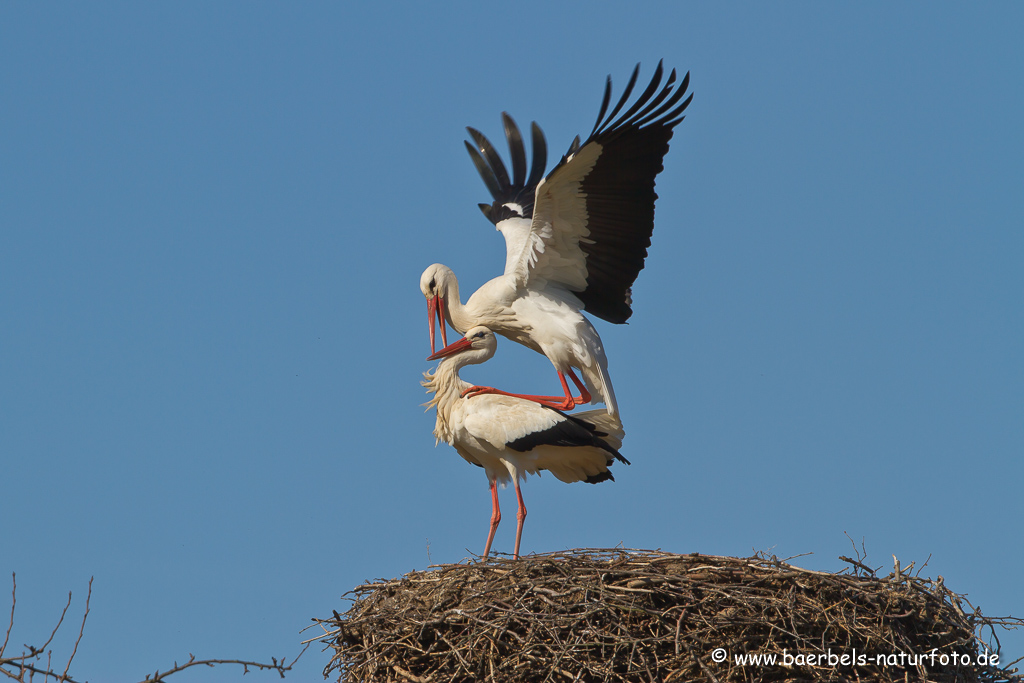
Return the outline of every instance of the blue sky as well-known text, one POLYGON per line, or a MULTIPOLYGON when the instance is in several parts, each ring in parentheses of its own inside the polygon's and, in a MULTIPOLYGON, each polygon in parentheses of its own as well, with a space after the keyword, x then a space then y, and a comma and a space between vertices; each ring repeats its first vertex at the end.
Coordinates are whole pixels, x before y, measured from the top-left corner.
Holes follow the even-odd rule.
MULTIPOLYGON (((608 73, 619 93, 635 63, 689 70, 694 98, 659 175, 655 235, 628 327, 599 323, 627 434, 614 484, 567 486, 548 476, 527 481, 524 553, 615 546, 736 555, 764 549, 810 568, 835 570, 863 537, 872 566, 917 562, 988 613, 1024 615, 1021 482, 1024 477, 1024 52, 1020 4, 850 4, 526 3, 512 6, 319 3, 4 4, 0 8, 0 460, 0 570, 18 575, 17 643, 44 641, 71 589, 80 615, 89 576, 95 576, 91 615, 71 674, 91 680, 136 680, 187 656, 261 659, 294 655, 310 618, 345 609, 339 595, 360 583, 481 553, 490 516, 486 479, 445 444, 435 448, 420 381, 429 347, 419 275, 433 261, 452 266, 467 292, 500 272, 504 243, 475 206, 489 198, 462 145, 467 124, 498 140, 501 111, 543 127, 553 156, 592 126, 608 73)), ((547 360, 502 339, 495 360, 464 373, 469 380, 532 393, 555 392, 555 376, 547 360)), ((311 649, 293 677, 315 681, 329 657, 311 649)), ((240 671, 222 669, 179 675, 187 681, 236 681, 240 671)), ((515 525, 510 514, 495 539, 496 551, 511 552, 515 525)), ((1002 637, 1008 658, 1024 656, 1024 633, 1002 637)), ((57 654, 68 653, 74 629, 66 629, 57 654)))

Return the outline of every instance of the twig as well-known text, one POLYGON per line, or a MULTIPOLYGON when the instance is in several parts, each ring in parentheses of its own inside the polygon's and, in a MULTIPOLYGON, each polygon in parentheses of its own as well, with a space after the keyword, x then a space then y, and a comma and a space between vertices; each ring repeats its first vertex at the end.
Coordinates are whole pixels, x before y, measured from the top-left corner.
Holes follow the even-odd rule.
POLYGON ((429 683, 429 679, 416 676, 396 665, 391 668, 398 674, 407 680, 413 683, 429 683))
POLYGON ((13 628, 16 602, 16 574, 12 571, 12 602, 9 626, 6 632, 4 643, 0 648, 0 660, 2 658, 9 640, 10 634, 13 628))
POLYGON ((223 659, 196 660, 194 655, 190 654, 189 662, 179 665, 176 661, 173 667, 161 673, 159 670, 139 683, 159 683, 166 680, 170 676, 195 666, 204 666, 213 667, 219 665, 238 665, 243 667, 243 675, 249 673, 250 667, 259 670, 273 670, 278 672, 283 679, 286 672, 290 671, 309 647, 308 643, 290 665, 285 665, 286 659, 279 661, 273 657, 270 664, 247 660, 223 659))
POLYGON ((846 556, 840 555, 838 559, 853 565, 863 570, 869 574, 869 575, 874 576, 874 570, 857 560, 855 560, 846 556))
POLYGON ((72 593, 69 591, 67 602, 57 623, 46 642, 38 649, 41 652, 47 650, 47 649, 55 636, 62 623, 71 604, 72 598, 72 593))
MULTIPOLYGON (((86 603, 81 626, 72 651, 64 671, 60 678, 61 683, 68 681, 68 672, 72 662, 77 652, 78 647, 84 633, 85 624, 90 610, 91 594, 92 585, 94 576, 89 579, 86 603)), ((69 592, 69 605, 71 596, 69 592)))

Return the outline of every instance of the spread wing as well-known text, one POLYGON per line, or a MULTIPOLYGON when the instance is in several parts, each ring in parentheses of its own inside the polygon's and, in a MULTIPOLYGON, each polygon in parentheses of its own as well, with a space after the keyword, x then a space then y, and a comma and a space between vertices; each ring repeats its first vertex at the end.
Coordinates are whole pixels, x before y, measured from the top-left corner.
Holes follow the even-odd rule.
POLYGON ((534 156, 530 176, 526 178, 526 154, 521 135, 511 118, 503 114, 513 169, 512 180, 492 144, 479 131, 468 129, 477 147, 467 144, 471 157, 495 201, 480 208, 504 235, 508 252, 505 273, 514 277, 520 286, 544 287, 550 283, 574 292, 589 313, 614 323, 623 323, 632 315, 631 287, 644 265, 654 225, 655 181, 674 130, 693 96, 685 97, 689 82, 689 73, 678 84, 674 69, 662 85, 663 69, 660 62, 650 83, 641 95, 627 108, 640 69, 638 64, 622 96, 610 111, 611 79, 607 81, 603 102, 593 130, 582 145, 577 137, 562 160, 541 180, 547 149, 536 123, 531 126, 534 156))

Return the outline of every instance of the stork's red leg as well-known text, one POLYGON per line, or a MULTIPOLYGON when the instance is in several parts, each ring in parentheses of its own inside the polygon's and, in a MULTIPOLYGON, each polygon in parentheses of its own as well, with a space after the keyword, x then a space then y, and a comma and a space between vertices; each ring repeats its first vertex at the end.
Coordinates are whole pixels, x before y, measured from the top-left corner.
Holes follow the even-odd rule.
MULTIPOLYGON (((576 375, 571 366, 568 370, 569 376, 580 391, 581 393, 579 398, 573 398, 574 402, 578 405, 586 404, 591 402, 592 398, 587 390, 585 385, 576 375)), ((567 395, 571 396, 571 392, 569 392, 564 378, 559 372, 562 383, 567 395)))
POLYGON ((504 395, 529 400, 543 405, 561 410, 570 410, 579 405, 591 402, 591 396, 587 391, 585 386, 579 379, 571 368, 568 369, 569 375, 581 392, 580 397, 573 397, 564 374, 560 370, 558 374, 564 393, 564 397, 520 394, 505 392, 492 387, 478 386, 472 386, 462 392, 461 397, 466 398, 484 394, 491 394, 504 395))
POLYGON ((519 479, 516 475, 514 481, 515 489, 517 496, 518 503, 517 522, 517 528, 513 559, 519 559, 520 543, 525 519, 527 515, 527 511, 521 493, 519 479))
POLYGON ((568 410, 574 407, 574 403, 569 403, 572 399, 565 399, 559 396, 545 396, 521 394, 510 393, 491 387, 473 385, 462 392, 461 397, 466 398, 471 398, 478 395, 489 394, 501 395, 525 399, 550 407, 562 410, 568 410))
POLYGON ((484 559, 489 555, 489 551, 497 528, 501 520, 501 516, 498 499, 496 479, 490 480, 490 489, 492 496, 492 513, 489 532, 483 555, 484 559))

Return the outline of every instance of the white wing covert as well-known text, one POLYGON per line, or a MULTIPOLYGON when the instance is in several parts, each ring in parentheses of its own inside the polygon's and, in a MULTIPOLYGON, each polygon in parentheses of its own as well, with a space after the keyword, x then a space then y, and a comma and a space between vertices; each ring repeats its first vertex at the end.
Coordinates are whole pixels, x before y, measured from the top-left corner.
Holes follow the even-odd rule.
POLYGON ((523 438, 534 432, 545 430, 555 425, 560 419, 559 413, 532 402, 512 397, 491 394, 473 397, 467 401, 467 413, 462 424, 468 433, 478 440, 486 442, 495 449, 502 450, 509 444, 523 438))

